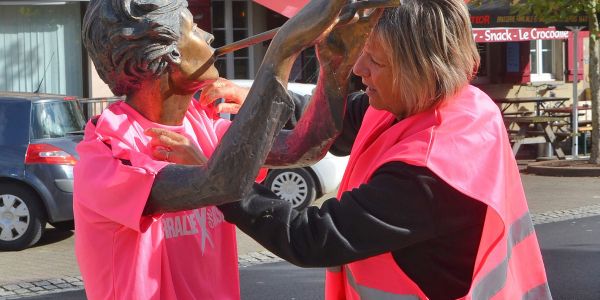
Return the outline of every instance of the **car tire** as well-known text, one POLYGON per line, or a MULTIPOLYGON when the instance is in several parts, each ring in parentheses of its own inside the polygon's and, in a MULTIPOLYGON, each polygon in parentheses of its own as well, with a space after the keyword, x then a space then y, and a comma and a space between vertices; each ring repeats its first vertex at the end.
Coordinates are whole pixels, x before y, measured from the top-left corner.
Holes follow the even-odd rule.
POLYGON ((303 209, 312 203, 316 197, 316 189, 315 182, 311 174, 306 170, 302 168, 296 168, 292 169, 276 169, 270 171, 265 181, 265 185, 279 197, 282 199, 291 203, 293 208, 298 209, 303 209))
POLYGON ((46 224, 46 218, 41 206, 40 198, 30 189, 23 186, 9 183, 2 183, 0 186, 0 250, 7 251, 15 251, 22 250, 31 246, 39 241, 46 224))

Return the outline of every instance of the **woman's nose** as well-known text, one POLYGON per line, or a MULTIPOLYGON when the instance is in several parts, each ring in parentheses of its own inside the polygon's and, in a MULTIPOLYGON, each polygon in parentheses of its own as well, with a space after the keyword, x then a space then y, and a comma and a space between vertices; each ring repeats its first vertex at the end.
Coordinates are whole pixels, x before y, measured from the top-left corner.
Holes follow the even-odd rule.
POLYGON ((353 67, 353 73, 358 76, 363 77, 367 76, 368 75, 368 71, 365 66, 364 63, 364 54, 361 54, 353 67))

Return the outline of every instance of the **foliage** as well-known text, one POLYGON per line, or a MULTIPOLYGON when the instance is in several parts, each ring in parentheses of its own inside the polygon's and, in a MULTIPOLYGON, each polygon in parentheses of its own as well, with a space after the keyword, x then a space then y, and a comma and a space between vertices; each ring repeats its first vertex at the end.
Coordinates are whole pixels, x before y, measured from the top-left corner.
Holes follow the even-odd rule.
POLYGON ((587 2, 592 2, 596 0, 554 0, 550 1, 546 0, 525 0, 515 4, 513 7, 514 11, 521 15, 534 15, 542 18, 547 22, 551 22, 565 20, 573 16, 585 14, 586 10, 587 2))

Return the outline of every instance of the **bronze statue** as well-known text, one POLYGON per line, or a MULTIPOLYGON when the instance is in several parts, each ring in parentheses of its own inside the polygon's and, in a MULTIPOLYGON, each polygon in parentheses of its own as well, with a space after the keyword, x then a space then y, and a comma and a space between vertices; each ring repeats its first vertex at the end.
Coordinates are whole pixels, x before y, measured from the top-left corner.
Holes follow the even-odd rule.
POLYGON ((89 298, 151 298, 158 295, 162 298, 239 298, 239 288, 221 285, 236 282, 237 268, 235 261, 235 231, 232 225, 223 223, 223 216, 214 205, 236 201, 248 194, 262 165, 310 164, 323 157, 341 128, 345 109, 348 81, 353 65, 381 11, 369 14, 356 13, 362 8, 399 1, 314 0, 284 25, 273 39, 244 104, 233 122, 211 119, 208 112, 192 99, 193 94, 207 84, 218 79, 219 74, 214 66, 214 50, 210 46, 213 36, 197 28, 184 0, 92 0, 83 23, 83 41, 101 77, 116 95, 124 95, 127 100, 114 104, 86 125, 85 140, 77 146, 81 158, 75 169, 74 211, 76 223, 76 252, 89 298), (321 64, 319 81, 311 101, 294 130, 280 131, 295 109, 286 88, 290 70, 298 52, 316 43, 321 64), (182 146, 197 152, 197 158, 208 158, 203 165, 173 164, 169 149, 153 146, 153 139, 168 139, 170 130, 178 131, 196 144, 182 146), (218 268, 218 276, 202 275, 218 268), (111 274, 114 281, 106 280, 99 274, 111 274), (118 261, 128 261, 128 268, 118 261), (349 23, 337 28, 337 23, 349 23))
MULTIPOLYGON (((320 159, 326 152, 327 145, 339 131, 345 103, 347 81, 354 61, 360 52, 362 42, 370 30, 367 21, 338 29, 320 44, 319 57, 321 61, 320 80, 312 102, 304 113, 306 122, 300 122, 294 130, 278 135, 278 131, 289 117, 293 107, 285 89, 292 63, 299 52, 323 38, 336 24, 347 1, 312 1, 296 16, 287 22, 275 37, 256 76, 255 83, 244 106, 214 154, 204 167, 169 165, 158 174, 148 203, 147 212, 173 211, 237 200, 248 190, 265 157, 268 165, 308 164, 320 159), (269 146, 272 142, 273 146, 268 158, 269 146)), ((218 74, 213 64, 212 49, 209 45, 213 36, 195 27, 183 0, 164 0, 144 1, 127 0, 123 1, 93 1, 84 21, 84 42, 102 78, 116 95, 126 95, 126 102, 148 119, 162 124, 173 125, 180 123, 193 93, 208 81, 217 79, 218 74)))

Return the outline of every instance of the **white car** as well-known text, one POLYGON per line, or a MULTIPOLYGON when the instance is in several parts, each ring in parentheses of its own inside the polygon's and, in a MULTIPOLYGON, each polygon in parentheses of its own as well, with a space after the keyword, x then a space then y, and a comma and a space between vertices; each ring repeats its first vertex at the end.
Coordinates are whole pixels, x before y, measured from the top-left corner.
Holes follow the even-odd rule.
MULTIPOLYGON (((282 199, 291 202, 294 208, 301 209, 309 205, 316 199, 337 189, 343 176, 348 160, 348 156, 340 157, 327 153, 327 155, 320 161, 310 166, 300 168, 280 169, 274 169, 270 170, 264 182, 264 184, 282 199)), ((301 95, 311 95, 315 87, 315 84, 289 83, 287 88, 291 91, 301 95)), ((239 86, 249 87, 252 85, 253 80, 230 80, 239 86)))

